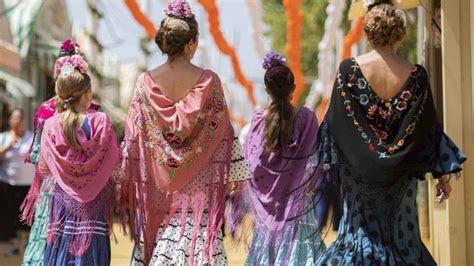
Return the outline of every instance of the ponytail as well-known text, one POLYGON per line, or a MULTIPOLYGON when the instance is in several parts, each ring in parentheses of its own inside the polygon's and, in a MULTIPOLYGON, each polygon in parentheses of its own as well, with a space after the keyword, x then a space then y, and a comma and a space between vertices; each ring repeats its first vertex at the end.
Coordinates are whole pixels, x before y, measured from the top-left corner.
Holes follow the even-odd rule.
POLYGON ((82 95, 91 88, 91 81, 88 75, 76 70, 67 76, 59 76, 56 82, 56 90, 57 96, 56 109, 58 113, 63 113, 62 124, 63 132, 71 147, 75 149, 80 149, 80 147, 77 140, 76 133, 80 126, 83 118, 83 115, 77 112, 75 108, 76 104, 79 102, 82 95))
POLYGON ((266 112, 265 117, 264 144, 264 152, 268 154, 272 152, 280 152, 285 148, 289 146, 291 140, 293 128, 294 112, 291 102, 291 95, 295 87, 294 76, 289 67, 285 65, 286 60, 279 52, 268 52, 265 56, 262 66, 266 70, 264 80, 267 92, 271 95, 272 101, 266 112))
POLYGON ((265 153, 269 153, 279 151, 286 147, 290 144, 293 128, 293 119, 294 121, 293 107, 290 101, 289 96, 285 99, 276 99, 272 101, 265 115, 265 125, 264 136, 265 140, 264 145, 264 149, 265 153))

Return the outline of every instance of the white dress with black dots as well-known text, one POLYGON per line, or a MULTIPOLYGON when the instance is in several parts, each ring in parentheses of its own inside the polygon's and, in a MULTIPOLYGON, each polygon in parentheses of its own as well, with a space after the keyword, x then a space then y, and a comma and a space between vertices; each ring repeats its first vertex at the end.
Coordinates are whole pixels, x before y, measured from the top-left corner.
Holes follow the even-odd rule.
MULTIPOLYGON (((190 210, 187 215, 184 233, 180 239, 181 227, 181 212, 179 211, 173 215, 169 224, 166 228, 162 224, 159 228, 154 246, 151 260, 149 265, 190 265, 189 260, 190 256, 194 223, 192 216, 192 211, 190 210)), ((227 257, 224 248, 222 229, 217 234, 214 251, 212 253, 212 257, 211 261, 207 261, 204 257, 203 247, 207 236, 206 229, 209 211, 205 210, 201 220, 197 235, 196 246, 194 250, 194 265, 227 265, 227 257)), ((237 138, 234 138, 233 142, 230 171, 228 178, 228 182, 243 181, 250 178, 250 172, 247 164, 243 156, 241 146, 237 138)), ((135 248, 131 265, 144 265, 143 239, 135 248)), ((198 187, 202 189, 201 185, 197 185, 193 182, 201 182, 201 184, 206 184, 200 179, 206 177, 200 175, 183 189, 186 190, 189 185, 189 189, 198 187)))

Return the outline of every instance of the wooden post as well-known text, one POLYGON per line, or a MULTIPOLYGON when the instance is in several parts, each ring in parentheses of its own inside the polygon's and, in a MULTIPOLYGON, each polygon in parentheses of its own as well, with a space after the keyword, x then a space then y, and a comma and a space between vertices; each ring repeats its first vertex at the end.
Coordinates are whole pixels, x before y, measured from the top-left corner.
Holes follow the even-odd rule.
MULTIPOLYGON (((453 1, 441 1, 442 41, 442 63, 443 97, 443 112, 444 128, 447 133, 460 148, 465 151, 463 123, 464 118, 467 114, 463 112, 463 94, 465 91, 463 77, 463 57, 468 56, 470 47, 467 47, 463 42, 466 38, 462 36, 463 32, 461 26, 465 27, 465 13, 462 9, 469 5, 469 0, 455 0, 453 1)), ((466 221, 465 210, 466 206, 465 195, 465 178, 460 178, 459 180, 451 182, 453 193, 448 201, 440 205, 436 204, 432 205, 433 215, 432 231, 433 233, 433 254, 440 265, 467 265, 466 232, 466 221)), ((433 189, 434 183, 430 188, 430 196, 432 200, 435 192, 433 189)))

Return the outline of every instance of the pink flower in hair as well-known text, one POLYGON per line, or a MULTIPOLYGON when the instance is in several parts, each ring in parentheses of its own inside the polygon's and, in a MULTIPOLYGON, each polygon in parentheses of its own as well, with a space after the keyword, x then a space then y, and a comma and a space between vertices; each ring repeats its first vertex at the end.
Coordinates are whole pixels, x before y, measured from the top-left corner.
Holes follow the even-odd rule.
POLYGON ((79 55, 74 55, 72 56, 68 56, 62 57, 57 60, 55 64, 55 74, 56 76, 63 75, 67 76, 68 75, 76 70, 77 70, 84 74, 87 73, 88 65, 86 61, 79 55))
POLYGON ((190 18, 194 16, 194 15, 191 10, 191 8, 188 2, 184 0, 176 0, 170 3, 165 11, 166 16, 171 16, 179 18, 190 18))
POLYGON ((78 44, 69 39, 67 39, 61 44, 60 49, 60 57, 67 56, 71 56, 75 54, 79 54, 80 52, 80 48, 78 44))

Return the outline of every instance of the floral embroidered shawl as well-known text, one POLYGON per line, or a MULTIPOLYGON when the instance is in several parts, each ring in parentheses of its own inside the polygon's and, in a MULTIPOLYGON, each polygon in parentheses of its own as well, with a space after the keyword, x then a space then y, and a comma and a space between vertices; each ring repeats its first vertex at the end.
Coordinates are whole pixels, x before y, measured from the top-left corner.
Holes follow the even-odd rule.
MULTIPOLYGON (((396 179, 409 175, 421 178, 428 172, 433 172, 436 178, 447 173, 439 173, 434 169, 440 159, 439 147, 442 136, 433 101, 426 71, 419 65, 414 66, 410 75, 398 94, 390 100, 381 100, 367 82, 355 59, 349 59, 342 62, 337 75, 329 108, 320 130, 320 135, 331 136, 335 145, 339 160, 343 159, 352 166, 354 174, 358 174, 373 182, 384 182, 389 183, 396 179)), ((329 149, 330 143, 325 144, 329 138, 323 136, 320 140, 321 151, 329 149)), ((325 159, 323 155, 321 158, 325 164, 332 164, 325 159)))
MULTIPOLYGON (((56 96, 42 103, 36 112, 33 119, 34 133, 33 141, 29 150, 25 156, 25 163, 37 164, 40 151, 40 143, 45 122, 56 114, 56 96)), ((36 172, 32 185, 31 185, 27 196, 21 206, 22 213, 21 219, 26 221, 30 225, 32 224, 36 206, 36 202, 39 198, 40 190, 41 190, 42 178, 38 172, 36 172)), ((88 111, 91 114, 100 110, 100 106, 92 103, 88 111)), ((50 191, 50 186, 44 190, 50 191)), ((48 184, 53 182, 45 182, 48 184)))
MULTIPOLYGON (((50 211, 50 223, 48 233, 48 243, 55 241, 60 235, 54 233, 64 228, 67 213, 73 213, 76 220, 75 222, 82 223, 86 227, 93 227, 96 220, 102 215, 112 227, 111 206, 113 202, 112 191, 109 184, 112 173, 120 161, 121 155, 114 130, 107 114, 100 112, 86 114, 91 130, 91 138, 87 139, 85 132, 80 128, 77 132, 76 136, 81 149, 72 149, 69 145, 61 125, 63 114, 57 114, 46 121, 44 125, 44 133, 41 140, 41 146, 37 172, 39 176, 51 176, 55 179, 56 187, 54 196, 57 201, 50 211)), ((80 256, 89 248, 93 230, 89 233, 72 236, 69 250, 72 254, 80 256)), ((31 198, 25 202, 26 206, 23 212, 23 217, 30 217, 33 213, 28 213, 35 205, 38 195, 34 198, 31 198)))
MULTIPOLYGON (((230 129, 230 122, 222 87, 218 76, 207 69, 183 100, 174 102, 161 93, 159 87, 152 79, 148 72, 141 75, 138 79, 134 96, 131 103, 124 141, 124 149, 127 155, 124 167, 125 180, 122 185, 122 212, 129 210, 132 235, 137 243, 143 236, 145 245, 145 260, 149 261, 159 225, 164 221, 168 221, 177 210, 170 209, 173 195, 194 179, 202 169, 206 167, 230 129)), ((207 188, 203 195, 207 195, 209 202, 209 217, 207 229, 207 239, 204 250, 207 257, 213 250, 213 244, 223 217, 225 190, 225 176, 230 163, 230 156, 232 138, 228 138, 226 157, 219 165, 221 169, 208 178, 215 178, 215 182, 207 188)), ((188 207, 194 213, 202 213, 204 198, 180 206, 182 213, 187 213, 188 207)), ((193 240, 194 247, 196 239, 196 235, 193 240)), ((191 264, 194 258, 190 258, 191 264)))
MULTIPOLYGON (((33 119, 34 135, 33 141, 29 150, 25 157, 25 162, 30 163, 37 164, 38 160, 40 144, 41 137, 44 126, 46 120, 53 116, 56 112, 56 97, 54 97, 42 103, 36 112, 33 119)), ((88 111, 91 112, 95 112, 100 110, 100 106, 92 103, 88 111)))

